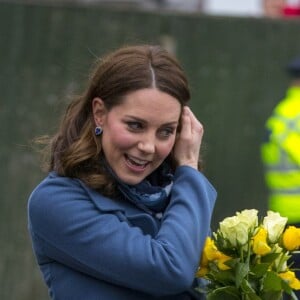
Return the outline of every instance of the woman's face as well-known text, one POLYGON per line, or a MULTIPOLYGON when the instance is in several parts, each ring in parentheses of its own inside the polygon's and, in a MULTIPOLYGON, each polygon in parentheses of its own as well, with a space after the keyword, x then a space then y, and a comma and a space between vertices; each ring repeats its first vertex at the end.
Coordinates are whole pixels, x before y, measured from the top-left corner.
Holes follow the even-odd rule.
POLYGON ((178 100, 166 93, 150 88, 135 91, 127 94, 121 104, 113 107, 111 110, 107 111, 102 100, 96 97, 93 102, 93 110, 95 123, 103 128, 102 139, 102 148, 107 161, 112 169, 121 180, 127 184, 134 185, 139 183, 156 169, 166 158, 170 153, 174 145, 181 111, 181 106, 178 100))

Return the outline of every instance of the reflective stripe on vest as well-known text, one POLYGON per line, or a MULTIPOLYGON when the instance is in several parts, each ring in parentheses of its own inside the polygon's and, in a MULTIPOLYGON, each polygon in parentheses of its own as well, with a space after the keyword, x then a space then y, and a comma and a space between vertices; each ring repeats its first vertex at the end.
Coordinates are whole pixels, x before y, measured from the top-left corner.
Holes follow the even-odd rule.
POLYGON ((269 198, 269 207, 272 211, 279 212, 281 216, 287 217, 289 223, 299 223, 300 221, 300 212, 299 214, 300 206, 300 200, 299 195, 289 195, 285 194, 283 195, 271 195, 269 198))

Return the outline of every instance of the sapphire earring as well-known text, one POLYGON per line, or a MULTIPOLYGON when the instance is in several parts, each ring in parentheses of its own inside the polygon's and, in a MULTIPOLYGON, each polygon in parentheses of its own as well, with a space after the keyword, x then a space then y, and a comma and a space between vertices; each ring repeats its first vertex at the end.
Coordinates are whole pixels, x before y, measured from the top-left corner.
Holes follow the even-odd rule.
POLYGON ((95 129, 95 134, 96 136, 100 136, 101 135, 103 131, 102 127, 98 126, 96 126, 95 129))

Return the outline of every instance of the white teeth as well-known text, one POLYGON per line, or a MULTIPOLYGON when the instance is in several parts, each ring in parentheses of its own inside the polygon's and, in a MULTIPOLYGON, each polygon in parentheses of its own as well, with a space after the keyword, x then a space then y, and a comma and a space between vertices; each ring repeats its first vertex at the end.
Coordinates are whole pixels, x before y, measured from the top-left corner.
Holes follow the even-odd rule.
POLYGON ((142 160, 135 158, 134 158, 127 156, 127 157, 130 161, 131 162, 137 165, 143 165, 147 164, 148 161, 142 160))

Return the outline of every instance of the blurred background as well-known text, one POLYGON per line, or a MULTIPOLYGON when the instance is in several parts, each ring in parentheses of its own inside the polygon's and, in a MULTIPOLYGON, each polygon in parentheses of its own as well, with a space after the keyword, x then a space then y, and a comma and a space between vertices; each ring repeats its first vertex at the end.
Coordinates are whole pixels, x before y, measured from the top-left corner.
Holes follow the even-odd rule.
POLYGON ((187 72, 192 93, 191 106, 205 127, 205 134, 203 152, 205 164, 205 173, 218 190, 218 200, 214 213, 212 228, 216 228, 219 221, 245 208, 256 208, 264 215, 267 205, 267 193, 265 188, 259 147, 264 133, 264 123, 274 106, 283 97, 288 81, 283 67, 294 56, 300 54, 300 1, 266 0, 136 0, 110 1, 90 0, 0 1, 0 118, 1 122, 0 175, 1 198, 0 203, 0 300, 48 300, 47 292, 35 263, 28 234, 26 209, 28 196, 37 183, 45 176, 40 169, 38 157, 32 147, 32 138, 54 132, 63 109, 68 101, 70 95, 79 93, 86 82, 88 71, 96 57, 125 44, 144 43, 161 44, 176 55, 187 72))

